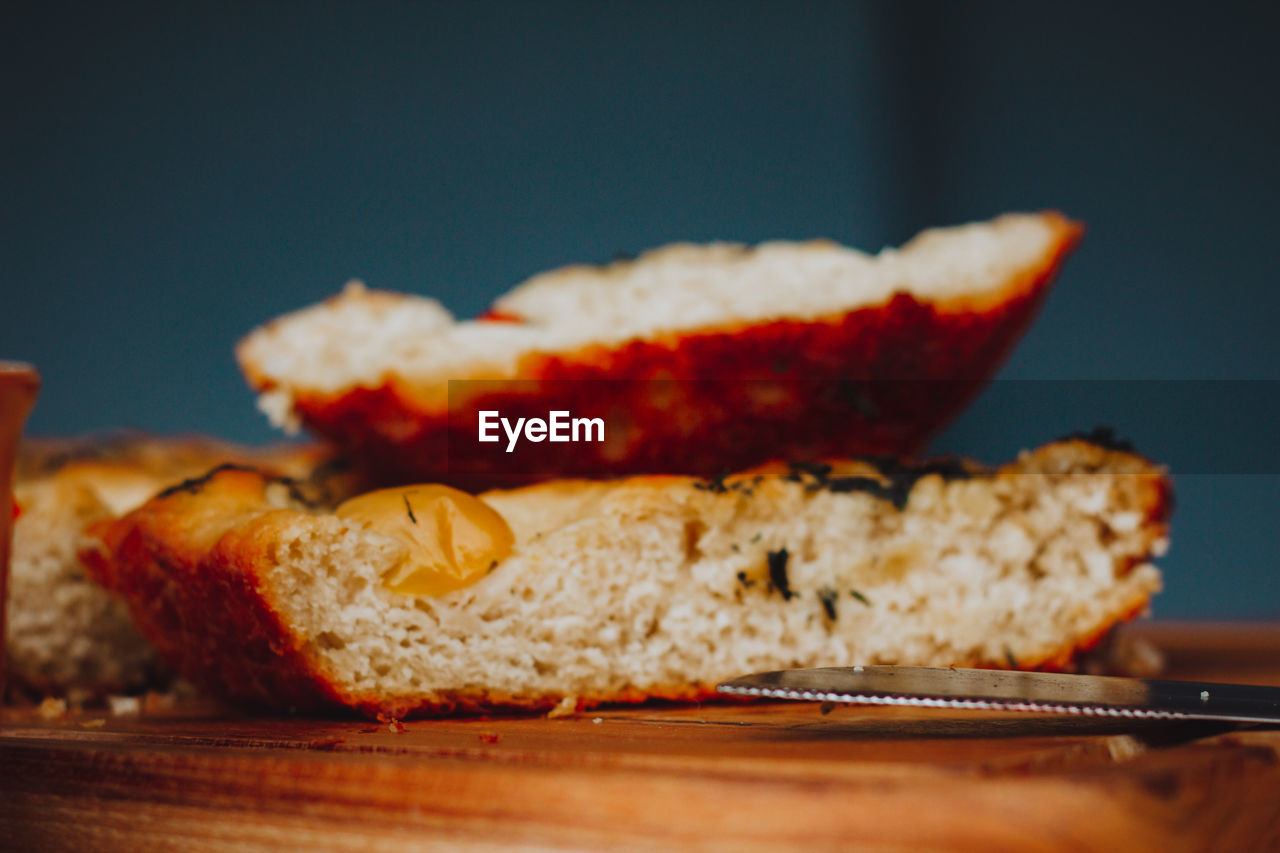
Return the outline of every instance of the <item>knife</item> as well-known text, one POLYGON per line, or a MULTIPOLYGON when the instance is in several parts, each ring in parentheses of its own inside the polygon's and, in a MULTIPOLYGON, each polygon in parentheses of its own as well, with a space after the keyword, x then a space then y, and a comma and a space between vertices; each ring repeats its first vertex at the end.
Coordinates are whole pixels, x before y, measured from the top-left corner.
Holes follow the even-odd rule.
POLYGON ((1259 723, 1280 723, 1280 687, 1182 681, 1169 681, 1068 674, 977 669, 900 666, 856 666, 775 671, 748 675, 718 685, 717 690, 724 694, 808 701, 962 709, 1038 712, 1143 719, 1205 720, 1259 723))

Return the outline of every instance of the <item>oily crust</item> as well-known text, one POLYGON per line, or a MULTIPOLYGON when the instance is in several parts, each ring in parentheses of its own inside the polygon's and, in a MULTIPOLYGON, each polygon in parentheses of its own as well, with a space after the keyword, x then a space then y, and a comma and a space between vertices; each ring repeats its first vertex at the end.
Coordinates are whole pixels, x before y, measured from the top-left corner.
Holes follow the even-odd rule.
MULTIPOLYGON (((709 476, 746 467, 768 458, 817 458, 840 455, 916 453, 974 397, 1031 322, 1061 264, 1082 236, 1082 227, 1059 214, 1046 213, 1054 238, 1039 261, 995 290, 929 302, 899 291, 882 303, 815 319, 730 324, 562 352, 525 355, 514 372, 520 379, 491 380, 483 373, 456 376, 447 401, 391 370, 377 383, 327 392, 291 388, 293 413, 308 429, 331 440, 370 467, 375 479, 386 484, 431 479, 478 489, 559 477, 673 473, 709 476), (542 443, 506 452, 505 444, 477 441, 478 412, 496 410, 512 422, 561 410, 583 418, 603 417, 609 426, 603 443, 542 443)), ((240 349, 241 366, 258 392, 275 391, 275 382, 240 349)), ((520 316, 494 312, 485 318, 493 322, 523 323, 520 316)))
MULTIPOLYGON (((169 491, 120 520, 95 528, 101 546, 86 552, 85 559, 97 581, 129 599, 136 623, 168 663, 191 681, 238 703, 304 712, 351 710, 379 718, 486 712, 497 708, 544 712, 570 701, 574 708, 652 700, 695 701, 716 697, 713 684, 691 683, 581 695, 511 695, 493 691, 440 691, 398 698, 347 690, 283 616, 285 609, 265 580, 266 567, 284 532, 315 519, 315 510, 301 507, 290 491, 292 484, 248 468, 224 466, 169 491)), ((1135 454, 1105 447, 1082 437, 1051 444, 995 471, 973 472, 980 476, 1007 477, 1072 468, 1133 475, 1144 538, 1128 569, 1144 562, 1165 542, 1172 505, 1171 485, 1163 470, 1135 454)), ((707 481, 673 476, 648 476, 627 481, 636 501, 661 501, 673 488, 750 489, 763 475, 792 478, 878 477, 888 490, 901 483, 908 493, 918 479, 933 474, 948 476, 946 466, 909 467, 887 462, 839 461, 821 465, 782 466, 773 463, 730 478, 707 481)), ((1035 670, 1070 670, 1118 624, 1146 611, 1151 591, 1138 590, 1078 635, 1023 659, 976 659, 956 661, 954 665, 1035 670)), ((566 481, 531 488, 566 493, 600 484, 566 481)))

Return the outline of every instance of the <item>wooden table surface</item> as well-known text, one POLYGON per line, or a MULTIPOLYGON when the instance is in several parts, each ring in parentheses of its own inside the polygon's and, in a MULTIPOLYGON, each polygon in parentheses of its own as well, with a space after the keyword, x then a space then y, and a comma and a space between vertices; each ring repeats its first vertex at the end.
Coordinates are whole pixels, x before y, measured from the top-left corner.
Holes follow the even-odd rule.
MULTIPOLYGON (((9 710, 0 727, 0 849, 488 849, 493 847, 707 849, 841 848, 935 850, 1280 850, 1280 730, 919 709, 841 706, 826 714, 809 702, 647 706, 571 716, 411 721, 399 727, 365 721, 243 717, 196 703, 134 716, 85 711, 48 721, 28 711, 9 710)), ((1280 627, 1152 624, 1139 629, 1168 653, 1170 677, 1280 685, 1280 627)))

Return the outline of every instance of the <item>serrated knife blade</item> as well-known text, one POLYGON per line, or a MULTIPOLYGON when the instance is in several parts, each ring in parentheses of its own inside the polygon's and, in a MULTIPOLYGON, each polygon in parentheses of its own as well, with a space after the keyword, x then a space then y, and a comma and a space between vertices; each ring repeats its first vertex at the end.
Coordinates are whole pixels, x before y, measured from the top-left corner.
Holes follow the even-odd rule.
POLYGON ((720 684, 716 690, 726 694, 807 701, 983 710, 1017 711, 1147 719, 1206 720, 1257 723, 1280 723, 1280 688, 1252 685, 1139 679, 1103 676, 977 669, 898 666, 858 666, 775 671, 749 675, 720 684))

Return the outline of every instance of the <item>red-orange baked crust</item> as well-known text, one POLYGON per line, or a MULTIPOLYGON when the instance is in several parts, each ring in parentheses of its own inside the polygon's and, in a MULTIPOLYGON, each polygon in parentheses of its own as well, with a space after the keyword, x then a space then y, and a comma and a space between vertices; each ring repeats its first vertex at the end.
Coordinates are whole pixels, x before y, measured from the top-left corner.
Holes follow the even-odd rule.
MULTIPOLYGON (((769 458, 815 458, 849 454, 913 455, 964 407, 993 374, 1029 324, 1064 259, 1082 236, 1082 227, 1056 214, 1045 214, 1054 236, 1039 261, 996 289, 973 296, 927 302, 901 291, 881 303, 813 320, 784 319, 707 328, 563 352, 527 355, 519 362, 516 380, 485 381, 485 376, 452 376, 448 409, 392 369, 379 381, 330 392, 291 387, 293 413, 309 430, 326 437, 371 466, 381 481, 439 480, 477 488, 572 475, 599 476, 666 472, 708 476, 748 467, 769 458), (607 421, 604 443, 521 443, 509 454, 506 440, 484 444, 477 440, 479 411, 496 410, 506 419, 544 418, 555 409, 607 421)), ((259 391, 272 392, 277 381, 241 358, 250 382, 259 391)), ((520 317, 505 313, 486 318, 495 323, 520 324, 520 317)))

